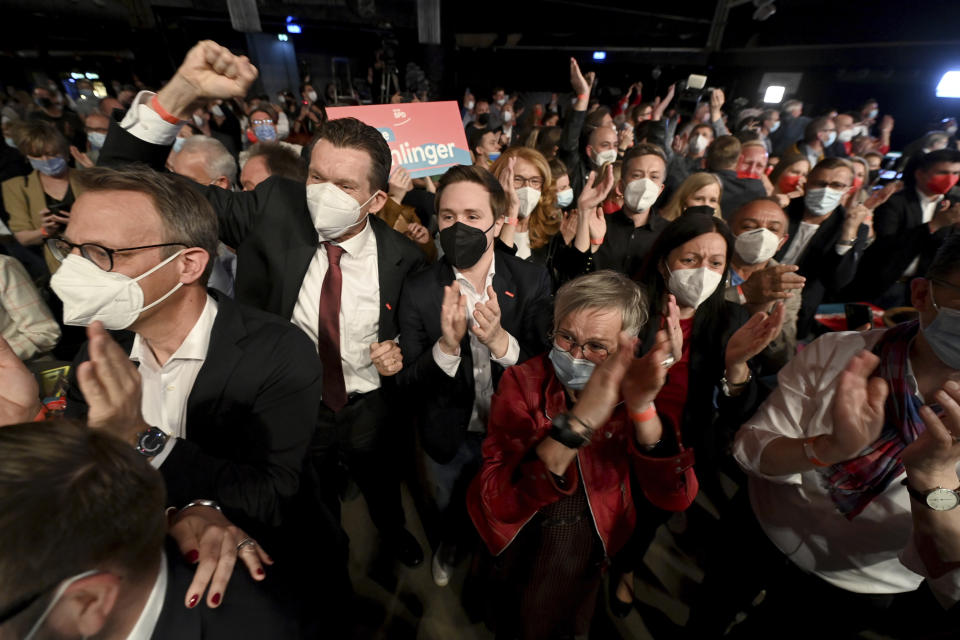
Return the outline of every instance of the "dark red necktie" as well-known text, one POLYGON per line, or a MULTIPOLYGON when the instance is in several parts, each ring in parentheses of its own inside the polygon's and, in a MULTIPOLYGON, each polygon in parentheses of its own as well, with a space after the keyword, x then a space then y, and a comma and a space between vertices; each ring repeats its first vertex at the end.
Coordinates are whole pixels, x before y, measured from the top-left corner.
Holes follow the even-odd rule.
POLYGON ((339 317, 341 300, 342 278, 340 260, 344 251, 342 247, 325 242, 329 264, 322 286, 319 307, 318 350, 323 366, 323 401, 331 410, 338 411, 346 405, 347 399, 340 350, 340 334, 339 317))

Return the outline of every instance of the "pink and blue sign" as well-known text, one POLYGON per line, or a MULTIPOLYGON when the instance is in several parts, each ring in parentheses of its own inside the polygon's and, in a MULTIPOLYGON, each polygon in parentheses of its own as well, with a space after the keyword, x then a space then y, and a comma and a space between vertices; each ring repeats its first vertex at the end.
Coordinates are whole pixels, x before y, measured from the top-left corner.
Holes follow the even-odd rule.
POLYGON ((453 165, 468 165, 472 164, 457 102, 453 101, 374 105, 327 108, 328 118, 354 117, 378 129, 389 146, 393 159, 393 167, 403 166, 413 178, 442 174, 453 165))

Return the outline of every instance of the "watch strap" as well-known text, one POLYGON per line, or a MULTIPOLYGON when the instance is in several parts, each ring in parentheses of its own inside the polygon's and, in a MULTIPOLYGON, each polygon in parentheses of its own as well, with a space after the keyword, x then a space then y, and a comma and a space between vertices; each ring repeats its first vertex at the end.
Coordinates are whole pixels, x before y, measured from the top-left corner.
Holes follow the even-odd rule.
POLYGON ((932 493, 939 490, 952 492, 957 495, 958 501, 958 506, 960 506, 960 486, 955 489, 950 489, 942 487, 936 487, 925 492, 917 490, 910 485, 906 478, 902 482, 911 497, 929 509, 936 510, 927 503, 927 497, 932 493))
POLYGON ((566 447, 573 449, 578 449, 590 441, 575 432, 570 426, 568 417, 565 413, 555 417, 552 421, 549 437, 555 440, 566 447))

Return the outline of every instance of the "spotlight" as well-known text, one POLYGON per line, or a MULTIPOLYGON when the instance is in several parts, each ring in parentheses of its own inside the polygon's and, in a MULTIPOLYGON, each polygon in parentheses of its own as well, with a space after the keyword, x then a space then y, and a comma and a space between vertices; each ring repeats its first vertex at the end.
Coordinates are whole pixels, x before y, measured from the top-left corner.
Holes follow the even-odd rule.
POLYGON ((289 40, 288 35, 284 34, 278 34, 278 40, 282 42, 286 42, 289 40))
POLYGON ((592 56, 594 60, 601 61, 605 60, 607 56, 607 52, 605 51, 594 51, 592 56))
POLYGON ((778 85, 771 85, 766 88, 763 99, 763 103, 773 104, 777 104, 781 102, 785 93, 785 87, 778 85))
POLYGON ((960 71, 956 70, 951 70, 943 74, 936 88, 936 96, 948 98, 960 98, 960 71))

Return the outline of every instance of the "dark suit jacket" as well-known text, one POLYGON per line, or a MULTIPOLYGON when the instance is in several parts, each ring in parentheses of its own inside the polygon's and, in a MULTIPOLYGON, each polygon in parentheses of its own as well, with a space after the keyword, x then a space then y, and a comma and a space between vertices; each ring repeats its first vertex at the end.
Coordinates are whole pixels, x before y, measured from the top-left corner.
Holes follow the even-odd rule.
MULTIPOLYGON (((238 304, 225 295, 210 290, 219 303, 207 355, 189 395, 184 439, 179 440, 159 469, 165 480, 169 504, 180 508, 196 498, 218 501, 228 518, 274 553, 274 542, 298 492, 302 465, 315 427, 322 384, 322 368, 315 348, 303 332, 281 318, 238 304)), ((78 418, 87 414, 87 405, 74 377, 77 365, 88 359, 87 344, 83 345, 70 372, 67 414, 78 418)), ((135 335, 130 331, 114 332, 115 339, 129 352, 135 335)))
POLYGON ((806 127, 811 121, 810 117, 802 115, 794 119, 786 114, 781 117, 781 126, 769 136, 773 147, 773 155, 780 156, 792 145, 803 139, 806 127))
MULTIPOLYGON (((292 315, 303 279, 320 244, 307 207, 304 184, 274 176, 267 179, 252 192, 231 192, 215 187, 202 187, 203 192, 217 214, 221 241, 236 249, 238 255, 235 294, 238 301, 289 319, 292 315)), ((417 245, 372 215, 368 219, 377 241, 380 300, 379 341, 394 339, 398 333, 397 308, 403 281, 407 274, 422 267, 425 258, 417 245)), ((99 165, 120 166, 134 162, 144 162, 161 171, 170 147, 145 143, 112 122, 110 132, 100 155, 99 165)))
MULTIPOLYGON (((816 309, 827 296, 836 295, 854 280, 859 260, 865 248, 868 232, 867 225, 860 224, 854 246, 842 256, 837 253, 835 247, 842 234, 845 212, 841 205, 820 224, 798 261, 798 273, 806 278, 802 294, 802 302, 797 322, 797 335, 802 338, 807 335, 812 325, 816 309)), ((787 211, 789 239, 775 256, 776 260, 781 261, 795 239, 806 210, 803 198, 792 199, 787 211)))
MULTIPOLYGON (((444 287, 454 281, 453 269, 445 260, 441 260, 425 270, 410 277, 404 289, 400 307, 401 343, 404 359, 404 368, 398 375, 398 385, 416 411, 425 451, 437 462, 444 463, 452 459, 466 435, 474 402, 474 382, 469 328, 461 343, 460 354, 462 359, 455 377, 451 378, 439 368, 432 355, 432 348, 442 335, 440 322, 444 287)), ((552 327, 552 298, 550 277, 543 267, 497 251, 493 284, 501 311, 501 326, 518 341, 520 348, 519 363, 546 350, 548 333, 552 327)), ((491 360, 494 389, 504 368, 491 360)))
POLYGON ((564 163, 567 168, 571 187, 574 192, 574 203, 578 199, 591 169, 588 159, 583 156, 580 149, 580 140, 587 111, 576 111, 571 109, 567 114, 558 150, 557 157, 564 163))
POLYGON ((768 196, 762 183, 759 179, 751 178, 739 178, 734 170, 719 170, 714 173, 720 180, 723 188, 720 206, 722 214, 725 220, 729 221, 737 210, 745 203, 768 196))
POLYGON ((851 299, 874 300, 896 283, 913 260, 919 257, 916 275, 923 276, 943 241, 954 232, 953 227, 944 228, 935 233, 931 233, 928 225, 923 223, 921 203, 915 189, 906 189, 891 196, 888 201, 876 209, 874 219, 875 240, 865 252, 859 266, 856 279, 849 289, 851 299))
POLYGON ((197 567, 186 564, 175 544, 168 544, 166 549, 168 572, 167 586, 161 612, 151 636, 151 640, 235 640, 243 638, 273 638, 294 639, 302 637, 295 619, 283 613, 265 591, 263 585, 252 580, 242 562, 237 563, 222 602, 217 608, 210 609, 203 600, 193 609, 185 607, 184 600, 197 567))

